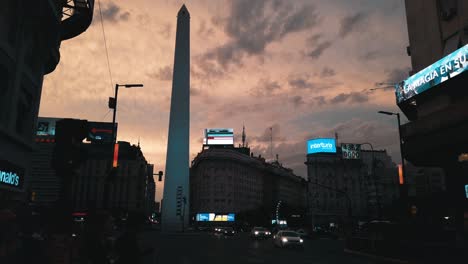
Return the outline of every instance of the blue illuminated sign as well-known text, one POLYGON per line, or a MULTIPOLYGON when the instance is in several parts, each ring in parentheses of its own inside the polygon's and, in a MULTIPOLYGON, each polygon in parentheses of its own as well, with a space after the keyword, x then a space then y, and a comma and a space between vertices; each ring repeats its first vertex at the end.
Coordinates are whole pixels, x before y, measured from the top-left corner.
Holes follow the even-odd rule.
POLYGON ((468 185, 465 185, 466 198, 468 199, 468 185))
POLYGON ((4 185, 15 188, 21 188, 22 186, 24 174, 24 170, 17 166, 7 161, 1 159, 0 164, 0 185, 4 185))
POLYGON ((235 215, 234 213, 226 214, 205 213, 204 213, 198 213, 196 216, 196 221, 203 222, 213 222, 211 221, 220 222, 234 222, 235 220, 235 215))
POLYGON ((227 220, 228 222, 232 222, 235 221, 235 214, 228 214, 227 216, 227 220))
POLYGON ((468 64, 467 60, 468 56, 468 45, 467 45, 457 50, 431 65, 398 84, 395 86, 397 103, 400 103, 409 99, 449 79, 454 77, 468 69, 468 64))
POLYGON ((312 139, 307 141, 307 154, 322 153, 336 153, 336 143, 335 139, 331 138, 319 138, 317 139, 312 139))
POLYGON ((200 222, 209 221, 209 214, 207 213, 200 213, 196 215, 196 221, 202 221, 200 222))

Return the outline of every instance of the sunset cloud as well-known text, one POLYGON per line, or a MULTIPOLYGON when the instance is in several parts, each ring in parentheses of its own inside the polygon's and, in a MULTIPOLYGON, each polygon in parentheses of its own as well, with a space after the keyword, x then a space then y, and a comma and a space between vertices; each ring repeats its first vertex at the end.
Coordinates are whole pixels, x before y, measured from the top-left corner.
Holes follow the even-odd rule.
MULTIPOLYGON (((339 1, 317 0, 259 0, 217 1, 193 0, 186 4, 191 16, 191 114, 190 159, 194 158, 201 149, 201 140, 204 128, 217 127, 234 128, 237 146, 243 123, 246 128, 248 142, 255 154, 271 158, 270 133, 269 127, 273 127, 273 157, 278 153, 280 162, 301 176, 306 177, 305 154, 306 139, 318 136, 333 137, 337 131, 341 142, 371 141, 377 148, 386 148, 394 160, 398 162, 398 133, 393 119, 376 114, 378 110, 398 111, 392 89, 370 92, 377 82, 397 82, 408 75, 410 64, 406 51, 407 41, 404 2, 377 0, 346 0, 339 1)), ((40 116, 67 117, 109 122, 113 119, 107 106, 108 97, 114 96, 114 83, 144 83, 144 88, 119 90, 117 121, 119 125, 118 139, 136 144, 139 138, 146 159, 155 164, 155 170, 165 170, 165 165, 175 43, 176 15, 184 0, 169 1, 157 0, 117 1, 101 0, 111 73, 109 73, 99 12, 96 4, 93 22, 89 29, 80 36, 63 42, 60 48, 61 60, 56 70, 45 77, 41 98, 40 116)), ((161 199, 163 182, 157 182, 157 198, 161 199)))

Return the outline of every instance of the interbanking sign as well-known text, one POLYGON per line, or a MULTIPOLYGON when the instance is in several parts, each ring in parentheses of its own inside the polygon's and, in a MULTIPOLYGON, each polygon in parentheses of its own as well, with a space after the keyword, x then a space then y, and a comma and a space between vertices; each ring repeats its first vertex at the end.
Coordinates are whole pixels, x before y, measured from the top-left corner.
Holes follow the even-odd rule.
POLYGON ((315 139, 312 139, 307 141, 307 154, 324 153, 336 153, 336 142, 334 138, 319 138, 315 139))
POLYGON ((414 96, 424 92, 429 89, 454 77, 467 70, 468 70, 468 45, 465 46, 457 50, 431 65, 398 84, 395 86, 397 103, 403 102, 413 97, 414 96))
POLYGON ((0 160, 0 186, 7 186, 20 189, 22 186, 24 174, 24 170, 16 166, 9 162, 4 160, 0 160))

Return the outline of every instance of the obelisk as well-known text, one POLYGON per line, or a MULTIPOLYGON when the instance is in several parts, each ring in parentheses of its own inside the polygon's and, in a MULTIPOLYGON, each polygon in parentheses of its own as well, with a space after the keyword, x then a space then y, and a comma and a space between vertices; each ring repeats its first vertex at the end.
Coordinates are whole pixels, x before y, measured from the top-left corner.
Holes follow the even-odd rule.
POLYGON ((162 232, 174 232, 183 231, 187 226, 189 215, 189 142, 190 120, 190 15, 185 5, 180 8, 177 17, 177 22, 175 52, 173 71, 173 76, 171 102, 165 175, 162 210, 162 232))

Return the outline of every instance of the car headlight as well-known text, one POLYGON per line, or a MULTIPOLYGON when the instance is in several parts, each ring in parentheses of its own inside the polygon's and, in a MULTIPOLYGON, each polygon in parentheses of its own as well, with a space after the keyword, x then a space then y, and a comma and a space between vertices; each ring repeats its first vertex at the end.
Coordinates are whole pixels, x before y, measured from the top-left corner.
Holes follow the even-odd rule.
POLYGON ((284 243, 288 242, 288 239, 287 238, 282 238, 282 242, 286 242, 284 243))
POLYGON ((301 242, 299 243, 303 243, 303 239, 298 240, 301 242))
POLYGON ((260 233, 257 231, 255 231, 254 234, 257 235, 260 233))
POLYGON ((272 234, 270 232, 266 232, 267 236, 268 235, 272 234))

